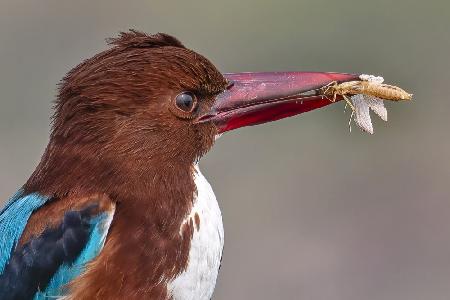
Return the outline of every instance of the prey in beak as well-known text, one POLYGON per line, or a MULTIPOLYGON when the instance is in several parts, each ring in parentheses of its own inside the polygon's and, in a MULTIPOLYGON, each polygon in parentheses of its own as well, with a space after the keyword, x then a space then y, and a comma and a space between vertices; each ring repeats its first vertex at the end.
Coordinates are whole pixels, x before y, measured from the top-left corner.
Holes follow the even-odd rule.
POLYGON ((262 72, 260 73, 235 73, 223 74, 229 83, 228 88, 222 93, 218 95, 210 111, 198 118, 198 122, 213 122, 221 133, 242 127, 265 123, 296 115, 322 107, 343 99, 347 101, 352 110, 352 114, 349 121, 349 128, 353 119, 358 127, 372 135, 373 129, 369 108, 383 120, 387 122, 387 112, 384 106, 384 100, 398 101, 410 100, 412 95, 396 86, 383 84, 383 78, 365 74, 361 75, 340 73, 306 72, 262 72))

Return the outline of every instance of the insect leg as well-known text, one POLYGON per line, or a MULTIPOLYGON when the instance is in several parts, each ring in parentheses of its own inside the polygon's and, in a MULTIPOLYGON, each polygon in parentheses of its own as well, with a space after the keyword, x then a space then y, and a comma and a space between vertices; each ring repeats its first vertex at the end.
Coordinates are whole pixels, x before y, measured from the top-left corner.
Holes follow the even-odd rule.
POLYGON ((348 97, 344 95, 342 95, 342 96, 346 102, 346 104, 348 104, 352 110, 352 114, 355 110, 355 108, 348 97))
POLYGON ((348 125, 350 133, 352 130, 351 123, 353 119, 354 113, 355 115, 355 111, 356 110, 352 109, 351 115, 349 119, 348 125))
POLYGON ((355 108, 348 97, 344 95, 342 95, 342 96, 346 102, 345 108, 348 104, 349 106, 350 107, 352 111, 350 116, 348 124, 349 129, 350 133, 352 131, 351 124, 351 123, 353 119, 353 117, 355 113, 355 108))
POLYGON ((333 81, 322 88, 323 94, 329 101, 334 102, 336 101, 337 93, 335 87, 337 86, 337 82, 335 81, 333 81), (331 100, 329 97, 332 93, 333 97, 331 100))

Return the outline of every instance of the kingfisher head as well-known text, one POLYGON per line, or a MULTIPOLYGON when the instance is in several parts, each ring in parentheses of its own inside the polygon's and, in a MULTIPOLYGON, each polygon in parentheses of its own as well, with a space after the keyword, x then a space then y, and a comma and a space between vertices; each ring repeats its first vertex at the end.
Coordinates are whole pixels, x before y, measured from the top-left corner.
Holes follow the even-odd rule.
POLYGON ((217 136, 223 132, 241 127, 277 120, 327 105, 331 102, 318 92, 324 86, 335 81, 354 80, 355 75, 331 73, 285 72, 223 74, 205 57, 187 48, 176 38, 162 33, 151 35, 132 30, 109 40, 110 48, 81 63, 68 73, 61 83, 55 109, 53 128, 49 145, 40 166, 33 176, 28 185, 39 182, 44 177, 49 181, 68 171, 66 166, 74 166, 72 172, 79 181, 94 181, 113 182, 107 179, 127 172, 142 177, 150 170, 180 170, 192 165, 211 148, 217 136))
POLYGON ((131 31, 109 40, 111 48, 85 61, 68 73, 62 82, 56 108, 52 138, 56 144, 62 143, 66 148, 88 147, 96 150, 89 152, 99 158, 114 158, 142 160, 143 163, 156 160, 171 163, 192 163, 212 146, 217 130, 210 124, 198 124, 197 120, 199 116, 210 109, 218 95, 226 89, 228 83, 226 79, 206 58, 186 48, 175 38, 166 34, 147 35, 136 31, 131 31))

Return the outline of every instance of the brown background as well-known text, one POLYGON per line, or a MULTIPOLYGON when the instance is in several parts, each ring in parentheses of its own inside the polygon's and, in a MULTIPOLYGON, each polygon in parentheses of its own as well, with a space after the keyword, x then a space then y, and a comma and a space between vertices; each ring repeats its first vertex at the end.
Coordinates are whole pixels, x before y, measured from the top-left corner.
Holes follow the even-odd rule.
POLYGON ((449 133, 450 1, 393 1, 307 0, 299 1, 237 0, 215 1, 122 1, 0 0, 0 197, 5 200, 25 181, 36 165, 47 142, 52 101, 56 92, 56 84, 67 71, 82 60, 105 48, 104 38, 116 35, 117 31, 135 28, 151 33, 161 31, 176 35, 188 46, 207 56, 224 72, 292 70, 334 71, 381 74, 390 82, 406 88, 415 94, 415 102, 389 105, 389 124, 375 119, 375 136, 369 136, 356 129, 350 134, 346 125, 348 117, 340 104, 294 118, 226 134, 202 162, 203 170, 213 186, 223 210, 226 235, 225 254, 215 299, 298 299, 369 300, 382 299, 409 300, 450 298, 450 148, 449 133))

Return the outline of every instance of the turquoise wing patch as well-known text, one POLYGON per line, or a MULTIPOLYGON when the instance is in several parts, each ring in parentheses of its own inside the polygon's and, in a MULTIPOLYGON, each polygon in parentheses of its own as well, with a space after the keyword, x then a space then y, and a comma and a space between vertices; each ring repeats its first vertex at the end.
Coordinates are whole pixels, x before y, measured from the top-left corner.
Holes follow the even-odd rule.
POLYGON ((25 195, 21 190, 12 197, 0 213, 0 299, 24 299, 45 300, 59 298, 67 295, 67 284, 84 272, 87 263, 97 257, 104 245, 110 225, 114 215, 114 206, 106 211, 102 211, 92 215, 81 213, 84 211, 88 212, 90 208, 80 211, 70 211, 66 212, 59 226, 47 230, 40 236, 35 237, 35 244, 26 243, 20 249, 16 248, 18 242, 32 213, 43 207, 51 198, 36 193, 25 195), (69 248, 63 248, 76 256, 71 259, 65 259, 52 271, 52 261, 54 253, 60 253, 58 247, 73 247, 70 241, 71 235, 67 241, 60 240, 65 230, 80 228, 82 227, 83 237, 78 234, 74 241, 80 245, 79 251, 69 248), (50 277, 36 277, 31 274, 39 268, 50 277), (79 215, 83 217, 82 225, 74 225, 70 220, 79 215), (41 281, 46 286, 41 290, 39 286, 41 281), (55 250, 48 252, 44 249, 55 250), (24 297, 19 295, 29 295, 24 297))
POLYGON ((113 217, 114 211, 101 213, 90 221, 90 225, 91 227, 89 239, 86 245, 73 264, 62 264, 51 280, 45 291, 39 292, 35 295, 34 300, 41 300, 54 298, 63 296, 67 294, 66 288, 67 284, 80 275, 84 270, 86 265, 98 255, 103 248, 110 225, 113 217))
POLYGON ((50 198, 35 193, 24 196, 22 191, 18 191, 8 202, 8 203, 0 213, 0 234, 1 238, 0 245, 0 274, 1 274, 10 258, 12 252, 21 236, 30 217, 33 212, 38 209, 47 202, 50 198))

